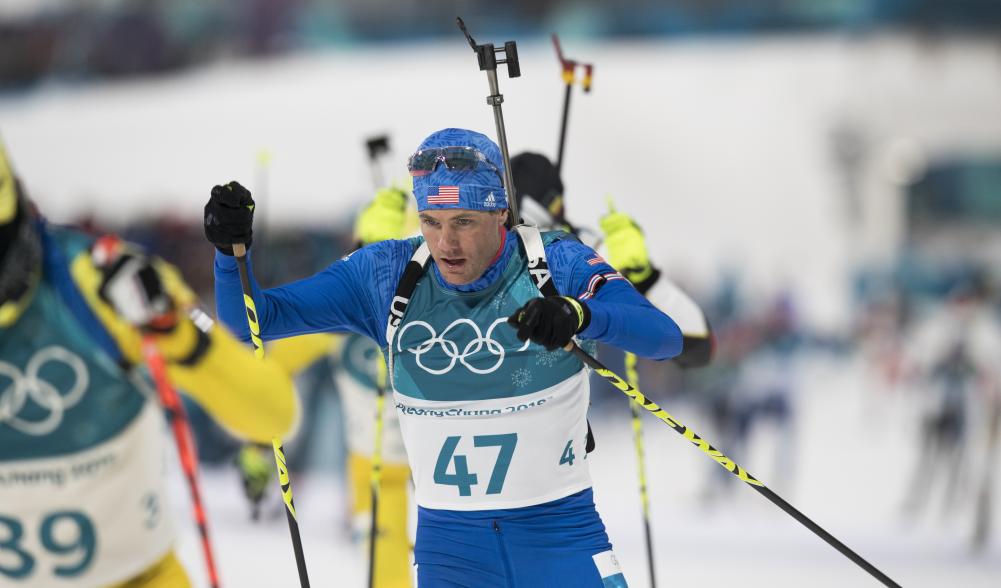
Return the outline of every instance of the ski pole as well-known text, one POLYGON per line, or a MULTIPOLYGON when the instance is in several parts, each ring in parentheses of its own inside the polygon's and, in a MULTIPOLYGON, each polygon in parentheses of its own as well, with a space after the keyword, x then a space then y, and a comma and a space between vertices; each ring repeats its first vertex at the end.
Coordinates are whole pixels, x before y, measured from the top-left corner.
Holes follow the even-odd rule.
MULTIPOLYGON (((636 451, 641 505, 643 518, 650 584, 651 588, 656 588, 655 573, 650 522, 649 501, 646 479, 642 424, 638 405, 634 402, 630 402, 631 417, 634 445, 636 451)), ((564 58, 558 36, 554 33, 551 38, 561 65, 562 78, 565 85, 557 158, 555 164, 557 175, 561 173, 567 128, 569 108, 578 62, 564 58)), ((638 375, 636 371, 637 358, 635 354, 627 352, 625 358, 627 376, 633 388, 638 387, 638 375)), ((585 92, 589 92, 592 80, 593 64, 580 64, 584 67, 585 73, 582 85, 585 92)), ((564 219, 571 232, 578 234, 581 229, 574 227, 564 219)), ((600 241, 594 245, 595 250, 600 243, 600 241)))
POLYGON ((246 261, 246 248, 244 243, 234 243, 232 247, 238 266, 246 313, 250 334, 255 356, 259 359, 263 359, 264 355, 263 343, 260 336, 260 330, 256 308, 253 298, 246 261))
MULTIPOLYGON (((630 403, 632 426, 637 459, 641 504, 643 517, 650 583, 651 588, 656 588, 655 567, 653 554, 648 491, 647 487, 645 465, 645 454, 643 442, 643 433, 640 409, 638 402, 632 401, 630 403)), ((629 383, 633 388, 638 388, 637 356, 633 353, 627 352, 625 358, 626 372, 629 383)))
POLYGON ((719 464, 752 487, 763 496, 802 524, 886 586, 893 588, 901 588, 898 584, 768 488, 762 483, 659 406, 646 397, 638 390, 584 351, 572 341, 564 348, 570 352, 634 401, 687 439, 719 464))
POLYGON ((589 93, 591 88, 593 72, 593 64, 584 64, 564 57, 558 36, 554 33, 552 39, 561 67, 561 74, 565 89, 562 109, 560 133, 557 155, 555 166, 558 173, 561 171, 563 159, 568 122, 568 115, 572 92, 576 79, 576 69, 579 64, 584 70, 582 82, 582 87, 585 93, 589 93))
POLYGON ((169 416, 172 430, 182 467, 190 492, 195 518, 202 544, 202 549, 210 586, 214 588, 219 588, 220 582, 208 529, 206 511, 202 500, 198 478, 196 449, 193 444, 189 422, 185 411, 178 394, 168 379, 164 361, 151 336, 147 335, 143 338, 142 349, 145 360, 156 386, 160 401, 169 416))
MULTIPOLYGON (((266 469, 266 462, 261 452, 268 449, 267 445, 252 443, 244 443, 236 456, 241 477, 245 487, 255 482, 248 469, 253 468, 255 474, 263 474, 264 478, 260 492, 244 490, 251 503, 251 520, 258 521, 260 517, 261 502, 264 496, 264 484, 270 483, 271 474, 266 469)), ((265 219, 262 212, 268 208, 261 206, 267 201, 270 190, 270 173, 271 153, 266 149, 259 149, 255 159, 255 177, 254 192, 257 196, 257 207, 260 211, 257 221, 259 243, 265 233, 265 219)), ((257 258, 257 267, 266 273, 270 266, 268 257, 262 255, 257 258)), ((254 343, 255 354, 259 359, 258 348, 263 354, 263 347, 259 345, 260 339, 254 340, 254 336, 259 334, 252 331, 252 339, 254 343)), ((251 297, 248 307, 248 323, 251 310, 255 316, 252 324, 256 326, 256 311, 251 297)), ((249 293, 249 286, 243 290, 249 293)))
MULTIPOLYGON (((381 491, 382 447, 384 420, 384 412, 386 379, 386 367, 380 354, 377 364, 376 391, 375 435, 370 475, 370 488, 371 492, 369 544, 368 549, 369 553, 368 588, 374 588, 375 584, 376 556, 376 549, 378 534, 378 520, 379 500, 381 491)), ((368 139, 366 145, 373 176, 374 187, 377 191, 384 186, 378 163, 379 157, 389 151, 389 141, 387 136, 382 135, 368 139)))
POLYGON ((383 358, 380 353, 377 364, 376 395, 376 421, 375 440, 371 466, 371 520, 369 538, 369 561, 368 588, 375 588, 375 579, 376 545, 379 532, 378 527, 378 508, 381 491, 382 445, 383 436, 385 396, 387 381, 387 371, 383 358))
POLYGON ((379 157, 389 151, 389 140, 387 135, 380 135, 366 139, 366 147, 369 159, 372 175, 373 183, 376 190, 382 188, 385 184, 378 161, 379 157))
MULTIPOLYGON (((286 461, 281 441, 277 438, 273 438, 272 443, 276 464, 279 476, 279 480, 294 552, 301 588, 309 588, 309 581, 304 556, 299 528, 294 506, 290 480, 286 461)), ((259 359, 263 359, 264 355, 263 343, 260 337, 260 330, 256 308, 253 299, 246 259, 246 246, 242 243, 233 243, 232 247, 237 261, 250 333, 255 355, 259 359)))
POLYGON ((507 64, 508 75, 511 79, 520 76, 520 66, 516 43, 512 41, 505 42, 504 48, 497 48, 492 44, 477 44, 468 31, 462 19, 458 16, 455 21, 476 54, 480 71, 486 71, 490 93, 486 99, 487 104, 492 106, 498 138, 498 143, 501 150, 504 167, 503 182, 509 205, 513 224, 520 223, 508 148, 502 110, 503 96, 499 90, 497 75, 497 64, 507 64), (503 59, 497 59, 498 52, 504 55, 503 59))
POLYGON ((289 473, 283 447, 281 441, 277 437, 272 439, 272 443, 282 494, 283 501, 286 507, 286 512, 301 588, 309 588, 309 581, 303 551, 301 538, 294 505, 289 473))

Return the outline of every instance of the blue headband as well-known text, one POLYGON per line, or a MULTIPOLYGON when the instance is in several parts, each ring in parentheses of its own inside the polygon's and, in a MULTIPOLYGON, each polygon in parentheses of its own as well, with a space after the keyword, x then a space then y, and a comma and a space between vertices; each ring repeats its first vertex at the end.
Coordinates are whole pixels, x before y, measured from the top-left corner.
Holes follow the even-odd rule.
POLYGON ((452 171, 440 163, 430 174, 413 177, 413 185, 418 211, 433 209, 459 209, 488 211, 508 209, 508 198, 501 179, 504 168, 500 149, 490 138, 478 132, 455 128, 447 128, 433 133, 424 140, 417 150, 441 147, 464 146, 473 148, 483 154, 496 170, 484 165, 472 171, 452 171))

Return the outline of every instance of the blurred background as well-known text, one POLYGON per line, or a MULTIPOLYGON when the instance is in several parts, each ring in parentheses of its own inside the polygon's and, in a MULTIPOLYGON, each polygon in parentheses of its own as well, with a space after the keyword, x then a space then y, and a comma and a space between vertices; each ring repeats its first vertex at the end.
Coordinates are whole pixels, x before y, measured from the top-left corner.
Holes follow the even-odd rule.
MULTIPOLYGON (((201 210, 213 185, 237 179, 255 191, 257 276, 274 286, 321 269, 351 248, 350 223, 374 190, 364 141, 384 133, 394 146, 384 177, 406 178, 405 159, 425 135, 444 126, 467 127, 495 135, 486 82, 453 19, 461 14, 478 42, 518 41, 522 78, 500 80, 510 149, 556 155, 564 84, 549 34, 559 33, 567 57, 595 64, 593 90, 574 93, 563 169, 568 219, 595 228, 609 195, 645 229, 654 262, 702 305, 717 336, 717 358, 710 368, 683 373, 663 364, 640 365, 642 391, 904 586, 997 586, 1001 572, 996 483, 1001 425, 1001 3, 984 0, 739 0, 467 2, 382 0, 5 0, 0 3, 0 134, 30 196, 51 221, 124 234, 178 265, 211 310, 213 249, 201 236, 201 210)), ((867 575, 653 419, 645 419, 655 554, 662 585, 875 586, 867 575)), ((307 555, 316 584, 363 585, 366 560, 351 543, 343 482, 344 425, 329 366, 320 362, 298 382, 314 419, 289 446, 300 472, 296 491, 307 555)), ((221 438, 203 442, 210 512, 224 579, 234 586, 293 585, 295 572, 276 492, 272 516, 251 524, 221 438)), ((590 457, 598 504, 631 586, 648 585, 628 407, 620 392, 595 385, 591 415, 599 450, 590 457)), ((202 578, 184 487, 178 481, 176 509, 192 576, 202 578)), ((622 359, 603 349, 613 369, 622 359)))

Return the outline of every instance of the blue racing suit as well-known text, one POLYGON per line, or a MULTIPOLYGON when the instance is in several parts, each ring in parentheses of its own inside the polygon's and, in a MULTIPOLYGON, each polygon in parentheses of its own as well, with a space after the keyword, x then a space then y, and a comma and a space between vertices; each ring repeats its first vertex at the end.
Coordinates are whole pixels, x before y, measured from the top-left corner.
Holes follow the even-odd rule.
MULTIPOLYGON (((589 392, 585 368, 573 355, 518 340, 505 319, 528 300, 542 295, 530 276, 529 259, 516 232, 508 231, 496 261, 474 283, 456 286, 444 281, 433 262, 418 281, 394 330, 386 327, 398 282, 422 239, 386 241, 364 247, 309 278, 264 291, 251 282, 264 340, 317 332, 353 332, 373 338, 388 352, 393 394, 415 483, 415 496, 419 509, 415 553, 420 587, 626 586, 594 504, 585 454, 589 392)), ((604 342, 649 358, 664 359, 680 353, 683 336, 673 320, 654 307, 589 247, 560 231, 543 234, 545 256, 557 291, 587 303, 592 319, 578 337, 604 342)), ((215 270, 219 318, 249 341, 236 260, 217 252, 215 270)))

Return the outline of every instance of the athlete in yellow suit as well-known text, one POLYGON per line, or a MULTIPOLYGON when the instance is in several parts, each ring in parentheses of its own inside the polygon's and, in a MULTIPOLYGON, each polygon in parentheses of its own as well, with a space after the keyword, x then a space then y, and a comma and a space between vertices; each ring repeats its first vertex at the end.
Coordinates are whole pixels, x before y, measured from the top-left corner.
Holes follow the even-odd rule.
MULTIPOLYGON (((383 361, 378 345, 369 339, 355 334, 333 337, 325 333, 274 341, 268 345, 268 355, 294 373, 304 368, 323 355, 333 353, 339 366, 335 378, 345 412, 348 449, 348 465, 355 534, 366 558, 371 514, 371 491, 370 482, 375 434, 377 364, 383 361)), ((391 390, 386 396, 381 456, 382 468, 378 512, 378 529, 374 584, 376 588, 409 588, 413 585, 408 524, 409 509, 407 496, 410 473, 399 427, 396 409, 392 404, 391 390)), ((406 236, 408 195, 399 189, 388 188, 379 191, 355 221, 355 237, 361 245, 406 236)))
POLYGON ((276 362, 255 360, 252 353, 195 308, 195 299, 174 268, 135 249, 120 251, 114 259, 94 260, 92 239, 73 230, 49 225, 38 216, 23 193, 0 146, 0 585, 14 588, 66 586, 183 588, 191 585, 173 552, 174 532, 166 500, 164 454, 166 440, 163 416, 142 365, 142 337, 151 337, 166 362, 169 377, 232 433, 262 443, 291 429, 297 410, 290 375, 276 362))

